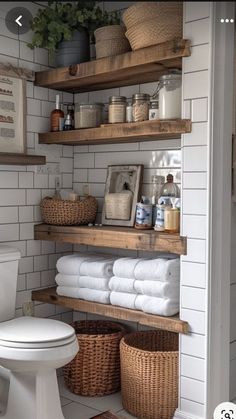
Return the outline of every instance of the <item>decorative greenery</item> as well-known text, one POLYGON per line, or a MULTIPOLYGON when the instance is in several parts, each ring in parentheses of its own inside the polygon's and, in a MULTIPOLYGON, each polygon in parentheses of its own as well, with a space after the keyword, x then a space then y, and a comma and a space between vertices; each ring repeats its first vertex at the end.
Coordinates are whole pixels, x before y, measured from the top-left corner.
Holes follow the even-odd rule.
POLYGON ((51 54, 56 51, 60 42, 64 40, 71 40, 73 35, 74 31, 84 28, 88 31, 91 37, 93 37, 93 31, 99 27, 120 23, 120 17, 118 12, 109 13, 107 12, 103 12, 101 8, 97 6, 95 1, 85 1, 69 3, 66 3, 54 1, 48 1, 48 7, 38 10, 37 15, 32 19, 31 27, 34 32, 32 42, 27 45, 31 48, 38 47, 47 48, 51 54))

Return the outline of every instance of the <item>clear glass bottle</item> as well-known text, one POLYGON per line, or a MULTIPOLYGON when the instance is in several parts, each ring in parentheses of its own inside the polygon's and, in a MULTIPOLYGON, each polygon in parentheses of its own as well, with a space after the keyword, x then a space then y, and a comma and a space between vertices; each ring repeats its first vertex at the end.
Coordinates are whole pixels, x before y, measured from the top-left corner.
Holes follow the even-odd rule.
POLYGON ((126 122, 126 109, 127 101, 126 97, 122 96, 111 96, 109 100, 108 117, 108 122, 111 123, 122 123, 126 122))
POLYGON ((160 197, 161 188, 164 183, 165 179, 163 176, 153 175, 151 179, 152 181, 152 187, 151 202, 153 206, 152 215, 153 226, 155 224, 157 216, 157 207, 158 201, 160 197))
POLYGON ((172 197, 179 198, 180 196, 180 190, 177 184, 173 182, 173 176, 172 174, 168 174, 167 176, 167 180, 162 187, 160 192, 160 196, 163 197, 172 197))
POLYGON ((56 96, 56 108, 51 112, 50 119, 51 131, 59 131, 60 129, 60 118, 64 118, 64 113, 60 108, 60 96, 58 93, 56 96))
POLYGON ((132 97, 132 118, 133 122, 137 122, 141 121, 148 120, 149 116, 149 110, 150 96, 149 94, 137 93, 139 94, 134 94, 132 97))

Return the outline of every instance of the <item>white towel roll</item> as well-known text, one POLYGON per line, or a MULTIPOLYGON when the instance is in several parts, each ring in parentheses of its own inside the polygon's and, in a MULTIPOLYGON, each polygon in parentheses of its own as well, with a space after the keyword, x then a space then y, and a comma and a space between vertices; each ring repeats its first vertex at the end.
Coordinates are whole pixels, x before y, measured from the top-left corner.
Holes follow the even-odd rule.
POLYGON ((134 286, 135 279, 129 278, 122 278, 114 276, 110 279, 109 284, 109 289, 112 291, 122 292, 129 293, 136 293, 134 286))
POLYGON ((135 268, 134 275, 135 279, 140 280, 145 280, 172 281, 179 281, 180 277, 180 263, 179 258, 170 260, 159 258, 156 259, 148 260, 143 260, 139 262, 135 268))
POLYGON ((138 280, 135 280, 134 285, 135 291, 139 294, 150 296, 152 296, 162 298, 169 298, 174 300, 177 301, 179 300, 179 296, 180 288, 179 282, 152 281, 146 280, 142 281, 138 280))
POLYGON ((147 296, 143 295, 138 295, 135 301, 135 307, 136 309, 141 310, 146 313, 157 315, 166 316, 172 316, 178 313, 179 311, 179 303, 180 302, 169 299, 165 299, 154 297, 147 296))
POLYGON ((62 286, 58 286, 56 290, 57 294, 61 296, 64 296, 74 298, 79 298, 79 288, 71 287, 62 286))
POLYGON ((116 258, 100 258, 96 260, 85 260, 80 266, 80 275, 83 276, 98 277, 107 278, 111 278, 113 274, 113 266, 115 259, 116 258))
POLYGON ((78 291, 79 298, 84 300, 101 303, 104 304, 110 304, 110 291, 94 290, 95 289, 83 288, 79 288, 78 291))
POLYGON ((86 288, 100 290, 109 291, 109 285, 108 287, 109 279, 109 278, 94 277, 86 276, 80 276, 79 282, 79 286, 82 288, 86 288))
POLYGON ((114 264, 113 269, 114 276, 124 278, 134 278, 134 271, 137 264, 144 259, 140 258, 135 258, 123 257, 125 258, 120 258, 116 260, 114 264))
POLYGON ((119 306, 131 309, 135 309, 135 300, 138 294, 124 293, 112 291, 110 295, 110 301, 112 305, 119 306))
POLYGON ((91 259, 95 256, 81 253, 74 253, 76 254, 67 255, 60 258, 58 260, 56 264, 57 269, 59 273, 70 275, 79 275, 80 273, 80 267, 82 263, 83 262, 88 259, 93 260, 91 259))
POLYGON ((58 273, 55 278, 55 280, 58 285, 58 286, 69 287, 78 287, 79 285, 79 275, 69 275, 58 273))

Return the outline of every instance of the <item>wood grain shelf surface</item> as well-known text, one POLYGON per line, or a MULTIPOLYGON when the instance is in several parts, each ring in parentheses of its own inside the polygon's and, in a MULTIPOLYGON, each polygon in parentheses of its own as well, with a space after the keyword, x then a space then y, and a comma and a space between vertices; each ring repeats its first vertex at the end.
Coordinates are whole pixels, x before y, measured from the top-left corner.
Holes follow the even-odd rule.
POLYGON ((0 153, 0 164, 3 165, 45 165, 46 163, 46 157, 44 156, 36 155, 32 155, 13 153, 0 153))
POLYGON ((186 237, 183 237, 178 234, 159 233, 153 230, 138 230, 134 228, 127 227, 95 226, 91 227, 85 226, 58 226, 43 224, 34 225, 34 238, 37 240, 44 240, 67 243, 113 248, 117 248, 137 250, 167 252, 181 255, 185 255, 187 251, 187 242, 186 237))
POLYGON ((126 320, 136 322, 139 324, 170 331, 178 333, 188 333, 188 323, 179 319, 177 316, 170 317, 166 317, 148 314, 143 312, 110 305, 91 302, 83 300, 60 296, 56 292, 56 288, 54 287, 33 291, 32 292, 32 300, 66 307, 75 310, 109 317, 121 320, 126 320))
POLYGON ((68 131, 41 133, 39 135, 39 143, 44 144, 84 145, 104 144, 115 143, 125 143, 163 139, 171 140, 172 139, 180 138, 181 134, 191 132, 191 120, 177 119, 175 120, 160 120, 118 124, 107 124, 97 128, 79 129, 68 131))
POLYGON ((35 85, 71 92, 81 92, 98 90, 149 82, 158 80, 160 76, 166 73, 169 69, 176 68, 182 69, 182 57, 190 56, 190 41, 183 39, 175 39, 164 43, 129 52, 115 56, 108 57, 66 67, 40 72, 36 72, 35 79, 35 85))

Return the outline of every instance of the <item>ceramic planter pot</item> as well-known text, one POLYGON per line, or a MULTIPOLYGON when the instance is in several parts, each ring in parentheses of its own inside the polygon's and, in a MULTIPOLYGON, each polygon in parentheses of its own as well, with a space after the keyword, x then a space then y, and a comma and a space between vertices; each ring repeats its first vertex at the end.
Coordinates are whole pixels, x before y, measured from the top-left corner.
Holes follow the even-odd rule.
POLYGON ((72 39, 68 41, 63 41, 59 44, 55 58, 57 67, 64 67, 68 66, 72 64, 78 64, 87 61, 89 61, 90 57, 90 51, 89 36, 87 30, 82 28, 74 33, 72 39))

